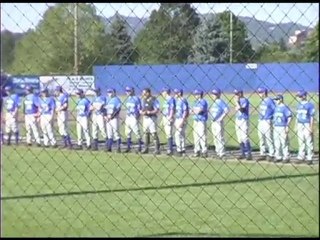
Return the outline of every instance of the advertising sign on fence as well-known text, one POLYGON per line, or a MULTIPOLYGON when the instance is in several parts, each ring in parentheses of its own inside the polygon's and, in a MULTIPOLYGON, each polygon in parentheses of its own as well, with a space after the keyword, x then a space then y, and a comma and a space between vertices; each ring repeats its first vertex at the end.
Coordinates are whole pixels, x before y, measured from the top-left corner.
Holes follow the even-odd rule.
POLYGON ((32 86, 34 90, 36 93, 39 92, 40 86, 39 81, 39 77, 37 76, 18 75, 17 75, 14 75, 9 78, 9 82, 11 82, 7 85, 12 85, 10 86, 14 89, 16 93, 20 95, 24 95, 26 86, 32 86))
POLYGON ((95 85, 94 76, 88 75, 83 76, 79 75, 80 76, 40 76, 40 82, 41 88, 43 87, 47 87, 51 93, 52 92, 53 92, 57 85, 58 86, 62 86, 63 89, 70 94, 74 94, 76 90, 76 89, 80 89, 84 90, 85 93, 90 95, 91 91, 90 90, 95 87, 95 85))

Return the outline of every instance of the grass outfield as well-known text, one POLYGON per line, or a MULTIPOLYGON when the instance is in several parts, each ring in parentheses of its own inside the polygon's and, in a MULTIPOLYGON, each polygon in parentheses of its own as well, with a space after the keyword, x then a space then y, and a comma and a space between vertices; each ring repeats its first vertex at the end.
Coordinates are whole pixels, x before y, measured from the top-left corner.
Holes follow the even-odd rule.
MULTIPOLYGON (((222 98, 227 102, 231 110, 228 116, 226 116, 225 123, 225 134, 226 146, 232 149, 239 147, 236 138, 234 123, 234 103, 232 94, 225 94, 222 98)), ((261 100, 257 94, 252 93, 245 95, 249 98, 251 106, 250 105, 251 116, 250 121, 249 134, 252 144, 253 149, 257 150, 259 147, 259 143, 257 130, 258 118, 258 108, 261 100)), ((316 113, 314 125, 314 150, 319 153, 319 98, 318 94, 309 94, 309 98, 314 104, 316 109, 316 113)), ((77 139, 76 132, 76 123, 72 115, 76 116, 75 109, 77 98, 76 97, 72 97, 70 101, 71 120, 69 128, 73 139, 77 139)), ((294 152, 298 151, 298 141, 294 127, 295 117, 291 124, 291 129, 289 133, 290 145, 290 150, 294 152)), ((293 93, 285 93, 284 96, 285 103, 288 104, 292 111, 295 113, 296 107, 298 102, 293 93)), ((186 134, 188 146, 193 144, 192 123, 192 119, 190 116, 186 134)), ((208 123, 208 144, 213 146, 213 140, 211 132, 211 125, 209 120, 208 123)), ((159 126, 160 141, 163 143, 167 142, 164 132, 163 127, 159 126)), ((120 130, 122 138, 125 142, 124 125, 122 121, 122 123, 120 130)), ((191 105, 194 100, 194 95, 186 95, 187 99, 191 105)), ((23 136, 25 136, 24 125, 20 123, 20 129, 23 136)), ((206 98, 211 105, 212 100, 210 95, 205 95, 205 100, 206 98)), ((121 115, 123 121, 125 120, 125 114, 123 111, 121 115)), ((122 101, 124 102, 126 98, 125 96, 121 96, 122 101)), ((163 98, 159 96, 160 103, 162 104, 163 98)), ((56 136, 59 136, 56 126, 56 136)), ((269 95, 273 97, 274 93, 269 95)), ((125 109, 124 105, 121 109, 125 109)))
POLYGON ((3 237, 45 237, 82 236, 80 237, 133 236, 319 236, 319 166, 270 164, 233 161, 222 162, 215 160, 206 160, 160 156, 156 158, 150 155, 142 156, 131 154, 107 154, 103 152, 72 151, 64 150, 2 146, 2 224, 1 228, 3 237))

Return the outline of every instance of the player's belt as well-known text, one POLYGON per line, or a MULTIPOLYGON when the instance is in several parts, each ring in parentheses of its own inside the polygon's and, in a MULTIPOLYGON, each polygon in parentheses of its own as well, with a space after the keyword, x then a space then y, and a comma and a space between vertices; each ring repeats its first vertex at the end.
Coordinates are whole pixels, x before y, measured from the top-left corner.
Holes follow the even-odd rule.
POLYGON ((153 115, 144 115, 144 117, 148 118, 152 118, 158 116, 155 114, 151 114, 153 115))

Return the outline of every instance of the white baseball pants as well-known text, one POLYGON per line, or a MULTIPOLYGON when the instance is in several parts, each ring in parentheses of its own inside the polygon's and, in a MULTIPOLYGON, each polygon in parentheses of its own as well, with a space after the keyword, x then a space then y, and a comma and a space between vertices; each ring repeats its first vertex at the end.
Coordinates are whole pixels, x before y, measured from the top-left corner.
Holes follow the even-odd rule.
POLYGON ((267 147, 268 149, 268 155, 271 157, 275 156, 274 155, 274 147, 272 135, 272 124, 271 120, 259 120, 258 125, 258 131, 260 150, 260 155, 265 156, 267 152, 267 147))
POLYGON ((275 155, 276 160, 287 159, 289 158, 289 142, 288 137, 285 131, 285 127, 278 126, 274 126, 274 132, 273 130, 274 139, 275 155))
POLYGON ((107 136, 106 130, 106 126, 104 118, 104 116, 102 115, 93 114, 92 117, 92 138, 94 139, 98 139, 98 131, 100 131, 101 135, 105 140, 107 136))
POLYGON ((207 133, 206 122, 198 121, 194 121, 193 125, 193 129, 194 147, 194 153, 197 153, 201 151, 202 149, 202 153, 207 153, 207 133))
POLYGON ((176 149, 178 152, 185 151, 185 146, 186 138, 185 140, 186 123, 182 124, 182 127, 181 124, 183 121, 183 119, 181 117, 180 119, 176 119, 174 124, 176 129, 175 134, 176 149))
POLYGON ((125 136, 126 134, 127 138, 131 138, 132 132, 136 135, 137 139, 141 139, 141 135, 139 126, 139 122, 137 118, 134 116, 127 116, 125 122, 125 136))
POLYGON ((56 141, 53 133, 52 124, 52 116, 50 115, 41 115, 40 118, 40 124, 43 135, 43 141, 45 146, 48 146, 50 142, 52 146, 56 145, 56 141))
POLYGON ((310 124, 308 123, 297 123, 297 132, 298 142, 299 146, 298 159, 304 159, 305 157, 305 153, 307 153, 307 160, 312 160, 313 154, 313 139, 312 134, 310 131, 310 124))
POLYGON ((214 142, 216 152, 219 157, 221 157, 225 155, 225 146, 224 131, 223 127, 224 125, 222 121, 218 122, 217 121, 213 121, 212 124, 212 131, 214 142))
POLYGON ((32 132, 34 137, 37 144, 41 144, 40 136, 38 130, 37 124, 36 122, 36 118, 34 114, 27 114, 29 115, 25 115, 25 119, 26 135, 26 140, 27 144, 31 144, 31 130, 32 132))
POLYGON ((89 145, 90 147, 91 141, 89 132, 88 121, 88 117, 84 116, 77 116, 77 129, 78 145, 82 145, 82 133, 84 133, 86 141, 87 148, 89 145))

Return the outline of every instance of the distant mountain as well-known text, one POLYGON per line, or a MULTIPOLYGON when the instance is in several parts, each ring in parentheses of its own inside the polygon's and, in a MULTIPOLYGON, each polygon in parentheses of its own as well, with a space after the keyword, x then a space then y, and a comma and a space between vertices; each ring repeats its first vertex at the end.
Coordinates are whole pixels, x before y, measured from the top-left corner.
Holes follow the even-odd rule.
MULTIPOLYGON (((287 23, 274 24, 266 21, 262 21, 258 20, 253 17, 245 17, 239 16, 238 18, 246 25, 248 32, 248 36, 254 49, 256 49, 261 45, 267 43, 278 42, 282 37, 287 43, 290 36, 293 35, 296 30, 301 30, 305 29, 309 31, 313 29, 307 27, 300 24, 295 23, 291 22, 287 23)), ((128 31, 133 40, 140 30, 141 31, 149 19, 149 18, 128 17, 119 15, 125 19, 129 26, 128 31)), ((104 18, 106 25, 106 29, 109 30, 110 25, 114 20, 116 16, 115 15, 109 18, 104 18)), ((205 14, 200 16, 201 20, 206 19, 215 14, 205 14)))

